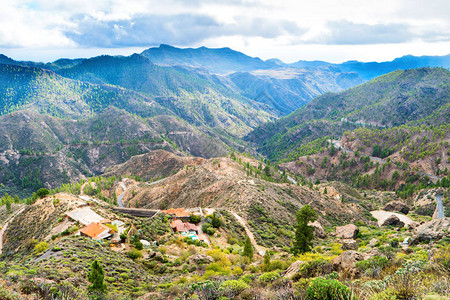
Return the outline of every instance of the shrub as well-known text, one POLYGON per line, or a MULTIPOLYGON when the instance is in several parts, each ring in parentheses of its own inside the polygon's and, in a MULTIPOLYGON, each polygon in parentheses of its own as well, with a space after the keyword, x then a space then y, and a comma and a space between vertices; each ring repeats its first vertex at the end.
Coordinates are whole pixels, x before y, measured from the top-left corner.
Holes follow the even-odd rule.
POLYGON ((49 244, 48 243, 43 241, 44 242, 41 242, 35 245, 34 250, 37 255, 45 251, 49 248, 49 244))
POLYGON ((355 265, 357 269, 372 277, 378 277, 383 269, 389 265, 389 261, 386 257, 382 256, 375 256, 366 260, 357 262, 355 265))
POLYGON ((228 280, 221 283, 219 289, 225 297, 227 297, 231 299, 233 299, 239 295, 240 293, 249 288, 249 287, 245 282, 238 280, 228 280))
POLYGON ((49 194, 49 190, 45 188, 40 188, 36 193, 38 197, 42 198, 48 195, 49 194))
POLYGON ((25 299, 17 293, 12 291, 7 290, 2 287, 0 287, 0 299, 9 300, 20 300, 25 299))
POLYGON ((337 280, 331 279, 331 280, 320 278, 315 278, 310 284, 307 290, 307 295, 308 299, 313 300, 336 300, 334 299, 351 300, 351 293, 350 289, 337 280))
POLYGON ((303 278, 308 278, 320 276, 329 274, 334 270, 329 262, 322 259, 318 259, 308 262, 307 262, 301 265, 299 270, 298 273, 294 275, 293 280, 297 281, 298 279, 303 278))
POLYGON ((261 282, 267 283, 272 282, 282 277, 280 275, 278 272, 266 272, 268 273, 264 273, 258 277, 261 282))
POLYGON ((135 260, 142 257, 142 252, 139 250, 135 248, 132 249, 127 252, 127 256, 132 259, 135 260))
POLYGON ((193 215, 190 215, 190 221, 191 223, 195 223, 195 224, 200 222, 201 221, 201 217, 196 215, 191 214, 193 215))

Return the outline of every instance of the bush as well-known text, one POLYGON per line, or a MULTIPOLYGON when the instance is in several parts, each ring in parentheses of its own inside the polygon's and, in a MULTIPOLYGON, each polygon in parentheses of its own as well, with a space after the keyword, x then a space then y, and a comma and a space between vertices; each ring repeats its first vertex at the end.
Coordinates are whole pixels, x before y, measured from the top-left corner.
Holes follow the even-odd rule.
POLYGON ((127 252, 127 256, 132 259, 134 260, 142 257, 142 252, 139 250, 135 248, 132 249, 127 252))
POLYGON ((40 188, 36 193, 38 197, 42 198, 48 195, 49 194, 49 190, 45 188, 40 188))
POLYGON ((336 300, 334 299, 351 300, 351 293, 350 289, 338 281, 333 279, 329 280, 321 278, 315 278, 310 284, 307 290, 307 295, 308 299, 313 300, 336 300))
POLYGON ((7 290, 2 287, 0 287, 0 299, 5 300, 20 300, 25 299, 17 293, 12 291, 7 290))
POLYGON ((231 299, 233 299, 239 295, 240 293, 249 288, 249 287, 245 282, 238 280, 228 280, 221 283, 219 289, 225 297, 227 297, 231 299))
POLYGON ((196 223, 194 224, 201 222, 201 217, 196 215, 190 215, 190 223, 196 223))
POLYGON ((35 245, 34 250, 37 255, 45 251, 49 248, 49 244, 48 243, 43 241, 44 242, 41 242, 35 245))
POLYGON ((308 262, 307 262, 301 265, 298 273, 294 275, 293 280, 297 281, 298 279, 303 278, 308 278, 320 276, 329 274, 333 272, 333 268, 329 262, 322 259, 319 259, 308 262))
POLYGON ((258 277, 261 282, 267 283, 272 282, 282 277, 280 275, 278 272, 266 272, 268 273, 264 273, 258 277))
POLYGON ((378 277, 383 269, 389 265, 389 261, 386 257, 382 256, 375 256, 366 260, 357 262, 355 265, 357 269, 372 277, 378 277))

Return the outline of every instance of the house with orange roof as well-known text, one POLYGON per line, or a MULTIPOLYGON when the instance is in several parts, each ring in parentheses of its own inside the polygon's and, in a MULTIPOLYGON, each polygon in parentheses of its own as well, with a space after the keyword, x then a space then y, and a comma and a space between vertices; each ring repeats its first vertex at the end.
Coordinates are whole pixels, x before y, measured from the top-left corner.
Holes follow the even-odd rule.
POLYGON ((112 230, 108 227, 99 222, 92 222, 87 226, 81 230, 80 229, 80 234, 91 238, 95 240, 105 239, 111 236, 112 234, 112 230))

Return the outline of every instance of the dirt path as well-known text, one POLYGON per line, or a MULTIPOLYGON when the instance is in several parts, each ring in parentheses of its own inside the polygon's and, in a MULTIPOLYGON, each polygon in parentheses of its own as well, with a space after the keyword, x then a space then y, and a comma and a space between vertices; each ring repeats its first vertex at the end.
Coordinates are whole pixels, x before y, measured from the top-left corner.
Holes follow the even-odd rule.
POLYGON ((230 211, 232 214, 236 219, 244 228, 246 232, 246 233, 250 240, 254 248, 256 249, 257 253, 261 255, 262 256, 264 256, 266 249, 258 245, 255 238, 253 234, 250 230, 245 220, 243 219, 236 213, 232 211, 230 211))
POLYGON ((371 213, 378 221, 378 225, 381 226, 387 218, 388 218, 392 215, 394 215, 398 217, 405 225, 408 225, 412 223, 413 221, 412 219, 405 215, 398 213, 388 211, 384 211, 381 210, 377 211, 371 211, 371 213))
POLYGON ((9 220, 7 220, 0 231, 0 255, 2 254, 3 242, 3 237, 9 223, 14 220, 15 217, 22 212, 25 208, 26 207, 23 207, 11 216, 9 220))

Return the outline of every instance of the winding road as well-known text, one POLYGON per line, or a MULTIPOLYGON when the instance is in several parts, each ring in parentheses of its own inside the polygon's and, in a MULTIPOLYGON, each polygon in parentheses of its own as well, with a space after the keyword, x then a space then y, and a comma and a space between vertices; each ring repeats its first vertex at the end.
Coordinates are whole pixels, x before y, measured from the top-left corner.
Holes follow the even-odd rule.
POLYGON ((438 196, 437 194, 435 198, 437 203, 437 209, 436 207, 437 213, 437 219, 443 219, 444 217, 444 211, 442 199, 443 194, 439 194, 438 196))
MULTIPOLYGON (((123 181, 122 181, 119 183, 121 188, 122 188, 123 192, 122 194, 118 196, 117 201, 118 202, 118 206, 123 208, 124 207, 123 200, 125 193, 127 189, 127 188, 123 181)), ((147 183, 149 182, 145 183, 150 186, 154 185, 161 182, 165 181, 168 178, 164 178, 153 182, 147 183)))

